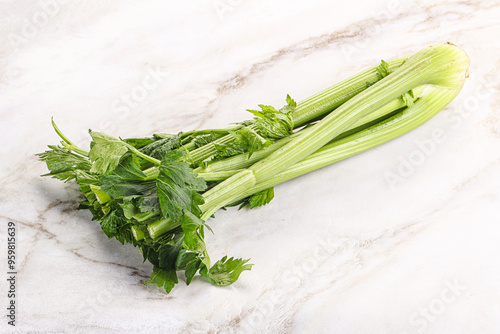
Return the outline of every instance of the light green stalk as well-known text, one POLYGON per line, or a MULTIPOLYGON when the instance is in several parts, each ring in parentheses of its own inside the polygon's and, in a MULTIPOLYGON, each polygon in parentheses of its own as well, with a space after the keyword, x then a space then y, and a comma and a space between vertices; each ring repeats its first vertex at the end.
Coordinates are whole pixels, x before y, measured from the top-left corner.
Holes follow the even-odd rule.
MULTIPOLYGON (((462 76, 464 72, 460 65, 464 54, 462 50, 450 45, 441 45, 421 50, 411 57, 400 67, 391 74, 352 98, 328 115, 317 124, 314 132, 305 133, 249 168, 254 174, 256 182, 261 182, 284 170, 288 167, 308 156, 326 144, 344 131, 358 120, 414 88, 426 84, 433 84, 443 87, 462 87, 463 81, 458 83, 457 76, 458 70, 462 76)), ((228 183, 222 182, 218 187, 232 186, 228 183)))
MULTIPOLYGON (((291 141, 248 169, 233 176, 207 192, 206 203, 200 207, 203 212, 202 218, 206 220, 221 207, 290 179, 353 155, 392 139, 422 124, 449 103, 460 91, 465 80, 469 63, 467 55, 457 47, 447 44, 425 49, 410 57, 407 62, 393 73, 347 102, 316 125, 314 135, 307 133, 291 141), (413 107, 407 109, 404 113, 330 145, 318 151, 321 147, 359 119, 375 111, 404 93, 418 87, 424 89, 413 107), (307 159, 311 152, 319 151, 307 159), (234 180, 238 180, 237 184, 230 184, 234 180)), ((157 231, 166 231, 162 226, 152 224, 148 228, 153 239, 159 235, 157 231)))
MULTIPOLYGON (((360 153, 391 140, 421 125, 427 121, 448 104, 457 94, 458 90, 436 88, 431 86, 425 88, 426 92, 423 96, 418 98, 413 107, 405 109, 392 117, 374 125, 360 132, 336 141, 325 146, 302 161, 295 164, 284 171, 240 193, 233 201, 236 202, 256 193, 297 177, 360 153)), ((169 220, 164 220, 151 224, 148 228, 152 238, 156 238, 162 234, 178 226, 169 220)), ((217 208, 213 206, 205 209, 203 216, 207 218, 214 214, 217 208)), ((423 86, 415 90, 424 90, 423 86)))
MULTIPOLYGON (((430 84, 448 88, 461 87, 464 82, 458 80, 457 72, 463 76, 465 72, 462 67, 464 55, 463 51, 451 45, 441 45, 421 50, 411 57, 400 67, 391 74, 349 100, 328 115, 315 125, 314 131, 305 132, 268 156, 248 168, 253 174, 253 178, 248 178, 247 188, 251 188, 256 184, 273 176, 316 151, 361 119, 410 90, 421 85, 430 84)), ((214 187, 231 189, 233 186, 229 179, 214 187)), ((231 203, 221 199, 217 205, 221 207, 231 203)), ((239 195, 234 191, 235 197, 239 195)))
MULTIPOLYGON (((233 171, 249 167, 258 161, 266 157, 273 152, 282 147, 298 136, 308 131, 315 131, 315 126, 313 125, 309 127, 282 139, 281 139, 267 147, 253 153, 251 157, 248 157, 248 153, 244 153, 218 161, 209 164, 205 167, 201 167, 194 169, 194 172, 205 178, 206 174, 216 173, 226 171, 233 171)), ((343 133, 334 140, 346 136, 352 131, 353 133, 358 132, 375 122, 406 106, 405 102, 400 98, 394 100, 367 116, 361 119, 353 125, 351 126, 343 133)))
POLYGON ((139 241, 143 239, 144 239, 144 233, 139 229, 135 226, 132 226, 131 228, 132 234, 135 239, 135 240, 139 241))
MULTIPOLYGON (((368 84, 375 83, 381 79, 377 71, 378 66, 374 66, 324 90, 298 103, 291 115, 294 123, 294 127, 299 127, 330 112, 367 88, 368 84)), ((201 162, 206 159, 212 157, 217 151, 214 144, 224 145, 234 141, 234 137, 230 135, 226 135, 209 144, 203 146, 190 152, 187 158, 194 165, 201 162)), ((401 58, 388 61, 389 69, 391 71, 395 70, 405 62, 406 58, 401 58)), ((257 130, 256 125, 249 125, 253 130, 257 130)))
POLYGON ((427 85, 423 94, 415 103, 414 107, 408 108, 394 116, 361 132, 332 143, 325 146, 302 161, 295 164, 284 171, 264 181, 257 184, 253 187, 242 193, 235 200, 235 202, 259 192, 289 180, 313 171, 360 153, 391 140, 412 130, 426 122, 434 116, 454 99, 461 89, 457 89, 443 88, 427 85))
MULTIPOLYGON (((194 170, 199 176, 208 181, 212 181, 223 180, 240 172, 241 168, 245 168, 273 152, 280 147, 281 147, 301 133, 297 133, 289 137, 284 138, 265 149, 255 152, 249 160, 247 153, 225 159, 208 167, 212 167, 214 165, 222 171, 214 172, 211 171, 205 172, 201 169, 194 170), (257 160, 253 157, 258 156, 257 160), (238 169, 230 169, 231 167, 238 169)), ((169 219, 160 219, 148 225, 148 229, 150 236, 154 239, 163 234, 179 226, 179 224, 175 223, 169 219)), ((209 204, 221 199, 222 193, 206 192, 203 196, 207 205, 201 208, 205 213, 203 217, 207 219, 220 208, 216 205, 209 204)), ((400 109, 405 106, 402 99, 398 98, 384 106, 373 115, 385 115, 390 114, 400 109)), ((158 169, 154 167, 144 171, 149 176, 148 179, 152 178, 156 178, 158 169)), ((247 190, 243 186, 241 189, 242 193, 252 192, 255 187, 247 190)), ((314 125, 301 131, 309 131, 314 129, 314 125)), ((418 89, 414 95, 417 97, 420 91, 418 89)), ((353 138, 352 135, 341 141, 350 140, 347 138, 353 138)), ((233 194, 230 191, 229 195, 233 194)))
POLYGON ((70 151, 72 151, 81 155, 87 157, 89 156, 89 152, 80 148, 72 142, 69 138, 65 136, 55 123, 53 119, 54 118, 51 118, 51 122, 54 129, 59 136, 63 141, 61 143, 62 146, 70 151))

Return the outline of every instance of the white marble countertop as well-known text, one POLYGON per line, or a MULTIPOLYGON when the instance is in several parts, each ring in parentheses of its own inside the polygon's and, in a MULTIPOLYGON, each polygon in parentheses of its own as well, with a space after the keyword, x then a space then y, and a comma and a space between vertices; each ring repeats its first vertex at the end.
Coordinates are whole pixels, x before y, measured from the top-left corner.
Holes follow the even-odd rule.
MULTIPOLYGON (((212 0, 191 2, 77 1, 48 0, 39 2, 5 1, 0 4, 0 143, 0 174, 1 268, 6 276, 6 226, 9 221, 17 223, 17 327, 10 327, 2 314, 0 332, 37 333, 483 333, 500 333, 500 213, 500 77, 500 4, 497 0, 472 1, 390 0, 337 2, 212 0), (397 140, 277 187, 275 200, 266 207, 250 211, 227 210, 210 222, 215 234, 206 236, 214 260, 224 254, 252 259, 255 267, 230 287, 216 287, 198 278, 188 287, 182 282, 168 295, 146 282, 151 270, 137 249, 106 238, 88 212, 76 211, 78 196, 76 185, 38 176, 47 170, 33 155, 59 140, 50 125, 50 117, 81 146, 89 145, 88 128, 119 136, 145 136, 155 133, 223 126, 250 117, 245 110, 262 103, 280 106, 287 92, 298 101, 381 60, 407 55, 428 45, 451 42, 463 48, 471 58, 470 76, 458 98, 430 122, 397 140), (388 174, 401 176, 395 184, 388 181, 388 174), (441 141, 432 136, 435 131, 442 131, 441 141)), ((0 308, 7 308, 6 280, 2 277, 0 308)))

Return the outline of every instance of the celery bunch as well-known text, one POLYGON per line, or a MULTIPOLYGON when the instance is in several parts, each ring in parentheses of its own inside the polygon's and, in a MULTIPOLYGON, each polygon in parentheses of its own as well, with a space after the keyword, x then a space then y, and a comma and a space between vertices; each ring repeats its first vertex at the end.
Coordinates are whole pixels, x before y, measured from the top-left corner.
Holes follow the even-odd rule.
POLYGON ((467 76, 469 60, 464 52, 450 43, 426 48, 408 57, 381 63, 298 103, 287 95, 285 107, 279 109, 261 104, 259 110, 248 110, 256 117, 225 129, 201 130, 175 134, 156 134, 147 138, 118 139, 102 133, 90 131, 92 139, 89 151, 77 147, 53 124, 55 130, 62 139, 60 146, 49 146, 50 150, 39 154, 39 158, 45 161, 52 177, 65 181, 76 180, 85 198, 80 204, 80 209, 88 209, 99 223, 107 236, 139 247, 143 255, 154 267, 149 283, 156 284, 168 293, 178 283, 177 272, 184 270, 187 285, 197 272, 215 285, 228 285, 236 281, 242 272, 252 268, 247 260, 224 257, 212 265, 204 240, 206 221, 220 208, 237 205, 255 208, 269 203, 274 197, 274 186, 389 141, 423 124, 450 103, 460 91, 467 76))

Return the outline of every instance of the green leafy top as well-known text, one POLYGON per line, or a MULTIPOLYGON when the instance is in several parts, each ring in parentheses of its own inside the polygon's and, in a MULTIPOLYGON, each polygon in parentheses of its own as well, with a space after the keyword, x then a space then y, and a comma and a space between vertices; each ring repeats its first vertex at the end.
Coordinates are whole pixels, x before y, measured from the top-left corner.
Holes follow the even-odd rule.
POLYGON ((249 206, 251 210, 252 209, 258 207, 263 206, 269 203, 274 197, 274 187, 273 187, 266 189, 257 193, 256 193, 248 198, 240 207, 249 206))
POLYGON ((255 123, 259 130, 261 135, 267 138, 274 139, 279 139, 287 136, 291 134, 294 126, 293 120, 291 116, 292 112, 296 107, 296 103, 288 94, 286 99, 287 103, 284 107, 279 110, 271 106, 260 104, 261 111, 248 109, 247 110, 256 116, 255 123))
POLYGON ((286 102, 287 104, 279 110, 281 112, 287 114, 292 112, 296 109, 297 105, 296 101, 295 100, 291 98, 289 94, 287 94, 286 98, 286 102))
POLYGON ((65 149, 59 146, 49 145, 50 150, 37 154, 40 160, 46 162, 48 170, 51 172, 42 176, 51 176, 55 178, 66 182, 67 181, 76 178, 76 174, 78 170, 89 171, 92 165, 87 159, 79 155, 72 153, 65 149))
POLYGON ((251 269, 252 265, 248 264, 248 260, 229 258, 225 257, 215 263, 214 266, 210 267, 210 259, 206 250, 206 246, 204 240, 204 227, 208 226, 198 217, 194 214, 190 212, 185 212, 181 222, 181 229, 173 232, 170 237, 158 241, 156 247, 147 247, 143 249, 143 252, 154 266, 154 270, 150 281, 145 284, 155 284, 169 292, 178 282, 176 271, 181 270, 185 270, 186 283, 189 284, 194 276, 198 271, 212 283, 218 285, 228 285, 234 283, 242 272, 251 269))
POLYGON ((195 148, 198 148, 213 142, 218 139, 224 136, 225 134, 210 132, 211 133, 198 135, 193 138, 195 148))
POLYGON ((156 185, 161 211, 164 217, 172 219, 174 221, 180 221, 185 212, 191 212, 199 216, 200 212, 198 205, 203 204, 203 198, 199 192, 206 190, 206 182, 194 173, 187 163, 178 160, 182 157, 183 152, 179 151, 169 151, 163 158, 159 167, 159 174, 156 180, 156 185))
POLYGON ((179 135, 172 135, 162 134, 157 136, 159 139, 145 146, 140 149, 141 152, 154 158, 161 160, 166 153, 172 150, 179 148, 181 144, 181 140, 179 135))
POLYGON ((242 272, 246 270, 251 270, 252 264, 248 264, 249 259, 244 260, 240 258, 236 259, 232 258, 227 259, 227 256, 224 256, 221 260, 217 261, 208 271, 205 269, 201 270, 200 273, 209 279, 212 284, 225 286, 234 283, 239 277, 242 272))
POLYGON ((239 130, 230 133, 235 137, 237 142, 240 144, 244 151, 248 152, 249 158, 255 152, 261 149, 270 145, 271 141, 263 137, 256 132, 252 129, 248 127, 244 127, 239 130))
POLYGON ((115 199, 131 196, 143 195, 145 192, 155 185, 153 181, 145 181, 146 176, 140 168, 138 158, 131 154, 126 154, 122 159, 114 170, 107 175, 101 176, 99 179, 100 187, 110 196, 115 199))
MULTIPOLYGON (((235 281, 242 271, 252 268, 245 260, 225 257, 211 267, 204 239, 204 227, 209 228, 201 218, 199 205, 204 202, 201 193, 207 189, 205 181, 194 173, 187 163, 183 161, 184 150, 179 150, 181 139, 179 135, 156 135, 152 138, 119 139, 102 133, 90 131, 92 137, 91 150, 87 152, 75 146, 59 131, 67 145, 63 147, 49 146, 50 150, 39 154, 40 160, 46 162, 52 176, 64 180, 76 179, 86 200, 80 203, 80 208, 91 210, 94 219, 99 221, 103 232, 110 238, 116 238, 120 243, 128 242, 140 247, 145 259, 149 260, 154 267, 149 284, 155 284, 165 289, 167 293, 178 283, 177 270, 184 270, 188 285, 198 271, 214 284, 227 285, 235 281), (149 224, 164 219, 173 220, 172 229, 158 238, 152 239, 147 229, 149 224), (159 166, 150 169, 151 163, 159 166), (141 240, 134 237, 140 234, 141 240), (72 153, 75 148, 79 154, 72 153)), ((252 128, 240 127, 225 132, 231 134, 241 149, 250 154, 271 143, 252 128)), ((220 137, 220 133, 208 134, 194 136, 200 146, 204 142, 210 142, 220 137)))
POLYGON ((143 147, 154 142, 156 140, 153 138, 127 138, 122 140, 124 141, 124 142, 138 149, 143 147))
POLYGON ((90 135, 92 136, 93 140, 89 154, 89 158, 94 162, 90 171, 94 173, 104 174, 115 169, 118 165, 121 158, 129 149, 126 143, 114 137, 99 132, 89 131, 90 135))
POLYGON ((255 152, 261 149, 270 145, 271 141, 265 138, 258 133, 254 130, 249 127, 243 127, 235 131, 229 131, 229 133, 233 138, 234 140, 225 144, 220 144, 214 143, 214 146, 217 152, 212 159, 212 161, 222 160, 222 159, 247 152, 249 158, 255 152))

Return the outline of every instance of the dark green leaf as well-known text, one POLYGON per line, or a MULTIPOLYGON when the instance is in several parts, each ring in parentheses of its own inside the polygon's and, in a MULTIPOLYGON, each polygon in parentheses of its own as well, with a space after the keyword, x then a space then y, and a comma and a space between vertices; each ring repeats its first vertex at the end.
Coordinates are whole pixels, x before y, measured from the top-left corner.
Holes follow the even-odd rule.
POLYGON ((150 281, 149 281, 144 284, 156 284, 159 288, 163 288, 168 294, 178 282, 177 274, 175 270, 170 270, 166 271, 161 269, 157 267, 154 267, 151 277, 150 281))
POLYGON ((180 270, 184 270, 188 264, 190 262, 198 257, 198 253, 196 252, 189 251, 185 249, 181 249, 179 252, 175 265, 176 269, 180 270))
MULTIPOLYGON (((180 136, 176 135, 172 135, 162 134, 161 139, 157 140, 152 143, 145 146, 139 150, 143 153, 160 160, 164 157, 166 153, 172 150, 179 148, 181 144, 180 136)), ((155 135, 158 136, 160 135, 155 135)))
POLYGON ((198 258, 193 259, 192 261, 188 262, 185 269, 186 283, 188 285, 191 283, 192 279, 200 267, 204 265, 201 259, 197 257, 198 258))
POLYGON ((108 175, 100 178, 101 189, 113 198, 121 198, 136 195, 149 194, 155 189, 156 185, 155 181, 140 181, 128 180, 115 175, 108 175))
POLYGON ((189 285, 192 279, 202 264, 202 260, 200 257, 199 253, 185 250, 186 249, 181 249, 178 256, 176 263, 176 269, 185 271, 186 283, 189 285))
POLYGON ((113 170, 112 175, 116 175, 122 178, 132 180, 141 180, 146 177, 146 174, 141 170, 140 165, 140 160, 134 155, 127 153, 120 161, 117 167, 113 170))
POLYGON ((255 194, 250 197, 248 203, 251 209, 265 205, 269 203, 274 197, 274 189, 275 188, 271 187, 255 194))
POLYGON ((202 253, 206 250, 206 246, 204 240, 204 222, 199 218, 195 215, 190 212, 185 212, 181 222, 181 227, 184 233, 184 241, 183 245, 186 250, 195 252, 202 253))
POLYGON ((146 261, 146 260, 150 262, 154 267, 158 267, 159 266, 159 262, 158 257, 159 259, 158 253, 153 245, 142 244, 139 246, 143 255, 143 260, 146 261))
POLYGON ((117 215, 116 215, 115 211, 111 211, 111 212, 107 214, 104 218, 101 223, 101 225, 103 232, 109 237, 107 238, 111 238, 117 235, 118 228, 119 228, 122 223, 122 218, 117 215))
POLYGON ((194 138, 194 144, 196 148, 198 148, 215 141, 216 140, 224 136, 226 134, 210 132, 212 133, 199 135, 194 138))
POLYGON ((130 228, 131 224, 123 224, 123 225, 119 227, 117 235, 115 237, 122 245, 126 242, 134 245, 135 246, 138 244, 134 237, 130 228))
POLYGON ((152 187, 146 191, 144 191, 142 195, 137 199, 137 207, 142 211, 140 212, 145 212, 160 211, 160 205, 159 198, 157 193, 156 186, 152 187))
POLYGON ((176 239, 173 240, 171 244, 167 244, 161 245, 158 250, 159 258, 159 267, 165 270, 175 270, 176 268, 175 264, 181 248, 183 241, 181 233, 180 235, 176 235, 176 239))
POLYGON ((188 164, 177 160, 183 155, 178 151, 172 151, 167 153, 161 162, 159 169, 159 174, 156 181, 156 185, 161 211, 164 217, 179 222, 185 212, 194 212, 197 216, 201 213, 197 205, 203 204, 203 198, 199 192, 206 190, 206 182, 201 178, 197 177, 188 164))
POLYGON ((154 142, 155 140, 151 138, 126 138, 128 139, 123 139, 123 141, 129 144, 138 149, 139 149, 149 144, 154 142))
POLYGON ((120 161, 116 168, 108 175, 100 177, 99 182, 102 190, 113 198, 121 198, 129 196, 149 194, 153 188, 154 190, 156 185, 154 181, 143 181, 146 176, 140 168, 139 163, 140 163, 138 158, 131 154, 126 154, 120 161))

